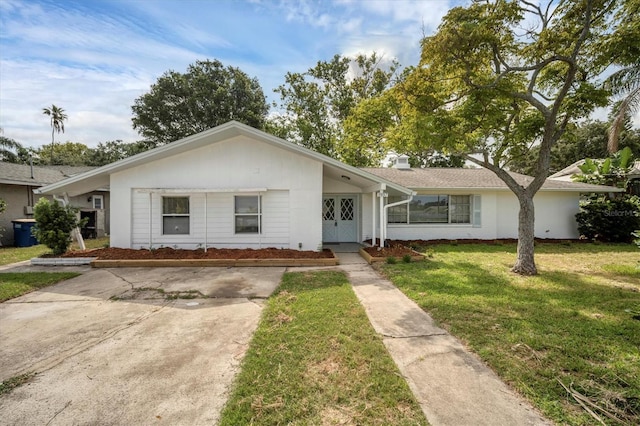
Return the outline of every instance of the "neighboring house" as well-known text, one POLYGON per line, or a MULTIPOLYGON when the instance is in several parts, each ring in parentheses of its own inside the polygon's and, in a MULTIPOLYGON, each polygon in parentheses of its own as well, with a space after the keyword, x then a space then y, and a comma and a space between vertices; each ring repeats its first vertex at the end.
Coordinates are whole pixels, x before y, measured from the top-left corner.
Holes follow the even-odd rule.
MULTIPOLYGON (((152 248, 163 246, 188 248, 217 247, 259 248, 270 247, 316 250, 326 243, 359 242, 384 236, 395 239, 517 238, 518 201, 491 172, 481 169, 359 169, 237 122, 231 122, 209 130, 38 189, 37 193, 71 197, 109 186, 111 199, 111 245, 115 247, 152 248)), ((537 236, 545 238, 574 238, 578 236, 574 216, 578 209, 578 200, 580 192, 609 191, 614 189, 600 186, 549 181, 536 198, 537 214, 537 236)), ((519 176, 524 182, 529 177, 519 176)))
MULTIPOLYGON (((0 215, 0 227, 4 228, 0 241, 0 245, 13 245, 14 240, 12 220, 33 217, 33 207, 41 196, 34 194, 34 190, 42 186, 55 183, 82 172, 94 169, 90 167, 81 167, 59 166, 44 167, 0 162, 0 197, 6 201, 7 207, 6 211, 0 215)), ((109 216, 108 211, 109 191, 98 188, 84 194, 80 194, 68 200, 71 205, 80 209, 80 216, 89 220, 83 231, 86 236, 102 236, 109 232, 109 216)))
MULTIPOLYGON (((572 182, 573 175, 578 175, 583 173, 579 166, 582 166, 585 162, 584 158, 570 165, 549 177, 549 179, 572 182)), ((627 174, 628 181, 629 179, 628 188, 629 192, 633 195, 640 195, 640 160, 634 162, 634 163, 627 174)), ((603 159, 598 161, 604 161, 603 159)))

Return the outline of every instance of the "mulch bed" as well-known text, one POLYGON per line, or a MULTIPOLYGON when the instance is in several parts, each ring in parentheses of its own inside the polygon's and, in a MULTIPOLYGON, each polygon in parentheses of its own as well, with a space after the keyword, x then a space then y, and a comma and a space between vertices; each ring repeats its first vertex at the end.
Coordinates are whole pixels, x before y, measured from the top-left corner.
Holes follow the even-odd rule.
POLYGON ((177 259, 314 259, 333 258, 334 256, 330 250, 324 250, 320 252, 310 251, 303 251, 288 249, 267 248, 261 249, 224 249, 208 248, 206 252, 202 249, 193 250, 166 248, 168 247, 151 250, 141 249, 105 248, 86 250, 80 250, 67 252, 61 257, 96 257, 101 260, 177 259))
POLYGON ((363 250, 373 257, 382 257, 386 258, 391 257, 396 257, 401 258, 406 255, 413 256, 417 254, 409 247, 403 244, 396 242, 391 243, 387 241, 388 246, 383 247, 385 248, 375 247, 364 247, 363 250))

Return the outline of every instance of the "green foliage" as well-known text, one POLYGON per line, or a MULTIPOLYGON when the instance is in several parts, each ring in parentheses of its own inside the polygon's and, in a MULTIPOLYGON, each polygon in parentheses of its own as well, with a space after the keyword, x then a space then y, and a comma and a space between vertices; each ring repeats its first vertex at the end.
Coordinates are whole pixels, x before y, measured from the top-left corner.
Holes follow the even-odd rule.
POLYGON ((56 165, 79 166, 86 165, 87 157, 90 150, 85 144, 68 141, 67 142, 50 145, 44 145, 38 148, 32 149, 31 154, 34 160, 34 164, 41 165, 56 165))
POLYGON ((147 142, 141 141, 130 143, 125 143, 119 139, 115 141, 100 142, 95 148, 89 148, 86 157, 85 164, 91 166, 102 166, 126 158, 153 148, 153 144, 147 142))
POLYGON ((16 376, 12 377, 0 382, 0 396, 10 393, 14 389, 29 381, 36 373, 26 373, 16 376))
POLYGON ((259 129, 264 127, 265 118, 269 108, 260 84, 256 78, 251 78, 238 68, 230 66, 225 67, 219 60, 204 60, 190 65, 184 74, 173 71, 166 72, 151 87, 149 92, 136 99, 132 107, 133 115, 133 127, 153 145, 163 145, 225 123, 231 120, 235 120, 259 129))
MULTIPOLYGON (((374 98, 382 94, 391 84, 391 79, 399 65, 394 61, 385 62, 374 53, 370 56, 362 55, 353 58, 336 55, 329 61, 319 61, 316 66, 303 73, 286 73, 285 84, 274 90, 281 95, 282 107, 286 114, 274 119, 270 125, 274 133, 315 151, 341 160, 355 166, 378 166, 386 153, 385 148, 380 146, 380 134, 374 131, 364 134, 345 131, 345 125, 355 108, 364 100, 374 98)), ((378 111, 369 108, 367 120, 374 121, 378 111)))
POLYGON ((40 243, 44 244, 52 250, 54 255, 60 255, 66 252, 71 243, 70 237, 72 230, 82 225, 76 215, 76 210, 69 206, 62 206, 56 201, 51 202, 45 198, 41 198, 36 204, 34 208, 34 215, 36 222, 36 226, 33 232, 40 243))
POLYGON ((600 196, 600 198, 589 200, 581 205, 581 210, 576 215, 579 233, 588 239, 609 242, 621 242, 628 243, 633 240, 633 232, 640 227, 640 198, 636 197, 630 197, 622 199, 608 199, 600 196))
POLYGON ((268 300, 243 362, 242 367, 218 422, 221 426, 252 425, 311 425, 334 424, 365 425, 427 425, 426 419, 405 381, 367 318, 344 273, 328 271, 302 273, 285 273, 279 288, 268 300))
POLYGON ((436 245, 434 259, 426 262, 382 266, 383 271, 390 276, 394 284, 450 332, 462 340, 505 381, 536 406, 554 425, 605 425, 592 417, 562 388, 557 379, 579 392, 591 403, 590 409, 603 418, 605 413, 615 414, 619 421, 606 418, 606 425, 637 425, 640 414, 640 364, 637 357, 640 344, 640 321, 632 317, 640 307, 640 275, 631 271, 637 267, 638 251, 635 246, 615 244, 574 244, 570 247, 543 243, 538 246, 541 273, 535 277, 522 277, 508 272, 504 267, 516 250, 515 244, 493 245, 436 245))
MULTIPOLYGON (((569 126, 567 130, 553 147, 551 151, 551 160, 549 174, 553 174, 578 161, 586 158, 599 159, 608 157, 607 144, 608 130, 611 123, 597 120, 588 120, 583 123, 573 126, 569 126)), ((511 170, 529 175, 534 174, 536 165, 535 160, 539 154, 539 146, 534 146, 520 157, 512 158, 509 164, 511 170)), ((628 147, 634 152, 640 152, 640 129, 632 128, 630 120, 627 125, 622 131, 619 138, 620 149, 628 147)))
POLYGON ((607 91, 600 87, 597 78, 607 67, 598 60, 603 53, 593 48, 613 26, 614 0, 591 0, 542 4, 531 2, 493 0, 472 3, 466 7, 453 7, 445 16, 436 34, 423 40, 420 65, 412 69, 390 90, 389 125, 385 132, 385 139, 396 152, 402 153, 406 146, 448 154, 459 154, 469 161, 493 171, 517 197, 522 208, 519 217, 519 239, 521 246, 513 271, 524 274, 535 274, 533 198, 548 176, 552 148, 571 123, 589 115, 596 106, 604 106, 607 102, 607 91), (509 162, 530 152, 533 145, 539 145, 537 157, 530 160, 535 166, 532 180, 524 188, 507 171, 509 162))
POLYGON ((389 264, 395 264, 397 263, 397 259, 394 257, 392 256, 390 256, 386 258, 386 263, 389 264))
POLYGON ((595 160, 586 158, 584 164, 578 166, 582 173, 573 176, 572 179, 579 182, 602 185, 614 186, 620 188, 626 188, 628 181, 627 175, 634 162, 634 157, 631 148, 627 147, 602 160, 595 160))
POLYGON ((23 147, 19 143, 12 139, 4 136, 0 136, 0 161, 12 163, 17 163, 19 158, 18 155, 18 151, 23 147))
POLYGON ((403 255, 402 260, 404 263, 411 263, 412 259, 412 256, 408 254, 404 254, 406 255, 403 255))
MULTIPOLYGON (((2 215, 6 209, 6 202, 3 200, 5 199, 0 198, 0 215, 2 215)), ((2 233, 4 230, 4 228, 0 226, 0 237, 2 237, 2 233)))
POLYGON ((43 272, 19 272, 15 273, 7 272, 3 272, 0 276, 0 302, 2 302, 28 293, 41 288, 52 285, 61 281, 81 275, 74 272, 55 272, 51 273, 43 272))
POLYGON ((42 109, 43 114, 49 117, 51 129, 52 129, 51 138, 51 153, 50 164, 54 164, 54 153, 53 148, 55 144, 55 133, 64 133, 64 121, 68 119, 68 117, 64 109, 52 104, 50 108, 48 107, 42 109))

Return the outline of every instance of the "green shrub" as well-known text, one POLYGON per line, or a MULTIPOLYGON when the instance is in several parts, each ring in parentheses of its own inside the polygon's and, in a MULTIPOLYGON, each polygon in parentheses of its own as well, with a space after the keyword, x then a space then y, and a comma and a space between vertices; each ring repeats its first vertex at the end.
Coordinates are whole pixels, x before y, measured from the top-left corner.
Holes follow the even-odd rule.
POLYGON ((392 256, 388 256, 390 257, 387 257, 386 262, 388 264, 396 264, 397 262, 396 258, 392 256))
POLYGON ((404 256, 403 254, 402 261, 405 263, 411 263, 412 259, 412 256, 409 254, 405 254, 404 256))
POLYGON ((589 239, 607 242, 631 242, 633 238, 632 234, 636 229, 640 228, 640 201, 637 196, 623 199, 593 199, 588 201, 581 206, 581 211, 576 214, 576 218, 580 234, 589 239))
MULTIPOLYGON (((6 209, 6 202, 2 199, 0 197, 0 216, 6 209)), ((4 230, 4 228, 0 226, 0 236, 1 238, 3 234, 2 233, 4 230)))
POLYGON ((40 243, 44 244, 52 250, 54 255, 60 255, 66 252, 71 243, 70 235, 74 228, 81 226, 81 221, 79 221, 76 215, 76 209, 69 206, 62 207, 56 200, 52 204, 47 198, 41 198, 34 207, 34 215, 36 222, 36 226, 32 231, 40 243))

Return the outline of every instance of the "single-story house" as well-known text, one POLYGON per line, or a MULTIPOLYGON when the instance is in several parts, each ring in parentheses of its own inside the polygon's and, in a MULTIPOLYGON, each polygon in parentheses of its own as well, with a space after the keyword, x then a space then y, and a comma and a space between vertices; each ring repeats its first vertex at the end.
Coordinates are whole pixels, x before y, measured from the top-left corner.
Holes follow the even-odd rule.
MULTIPOLYGON (((110 190, 111 216, 111 246, 128 248, 156 248, 162 246, 188 248, 227 247, 249 248, 272 247, 317 250, 327 243, 358 242, 383 237, 395 239, 517 238, 518 201, 500 180, 485 169, 410 169, 400 160, 395 168, 375 169, 359 169, 237 122, 230 122, 214 128, 38 189, 37 193, 71 197, 108 186, 110 190)), ((548 181, 536 197, 537 215, 536 236, 546 238, 578 238, 575 219, 580 192, 608 191, 612 188, 566 182, 548 181)), ((529 177, 518 175, 523 184, 529 177)))
MULTIPOLYGON (((0 215, 0 225, 5 231, 1 231, 0 246, 14 245, 13 219, 33 219, 33 206, 44 195, 34 194, 34 190, 43 186, 59 182, 69 177, 95 169, 94 167, 48 166, 37 166, 0 162, 0 198, 6 202, 6 211, 0 215)), ((79 194, 69 199, 70 204, 79 209, 79 215, 88 219, 87 224, 83 230, 86 236, 103 236, 109 232, 109 192, 103 188, 97 188, 86 193, 79 194)))

